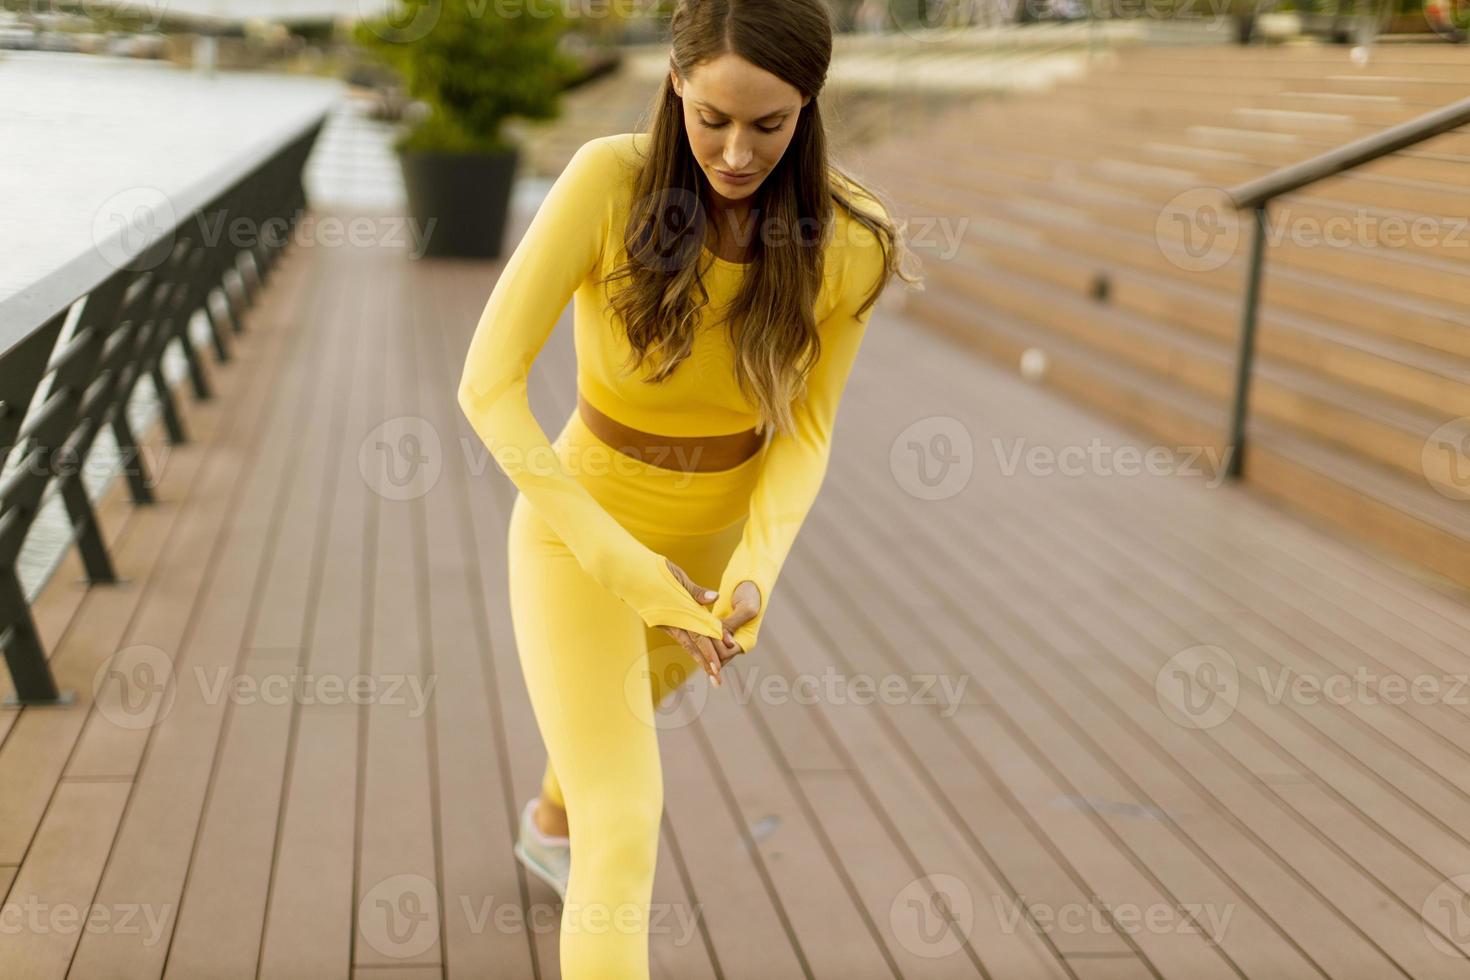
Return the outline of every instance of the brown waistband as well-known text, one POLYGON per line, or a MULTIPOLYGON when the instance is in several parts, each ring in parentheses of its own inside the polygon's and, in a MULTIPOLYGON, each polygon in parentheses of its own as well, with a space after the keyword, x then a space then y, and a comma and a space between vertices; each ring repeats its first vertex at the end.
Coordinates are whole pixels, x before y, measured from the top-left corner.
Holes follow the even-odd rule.
POLYGON ((686 472, 707 472, 731 469, 748 459, 761 449, 765 441, 764 435, 751 428, 738 433, 709 436, 678 437, 648 433, 622 424, 597 410, 578 392, 578 412, 589 430, 600 439, 626 455, 660 468, 686 472))

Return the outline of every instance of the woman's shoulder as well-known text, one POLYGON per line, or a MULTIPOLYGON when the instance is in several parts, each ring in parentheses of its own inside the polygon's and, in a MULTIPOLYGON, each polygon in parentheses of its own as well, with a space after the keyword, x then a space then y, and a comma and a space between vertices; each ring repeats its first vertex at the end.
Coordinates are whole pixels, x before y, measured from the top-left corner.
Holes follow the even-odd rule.
MULTIPOLYGON (((853 179, 834 170, 831 184, 832 190, 846 198, 852 206, 866 215, 886 221, 891 219, 884 204, 870 189, 853 179)), ((858 224, 862 224, 839 205, 837 209, 843 219, 858 224)))
POLYGON ((578 180, 606 183, 613 186, 629 186, 640 165, 647 134, 625 133, 595 137, 586 141, 576 150, 567 167, 578 180))
MULTIPOLYGON (((867 296, 885 270, 886 258, 879 236, 871 227, 841 204, 834 202, 834 210, 831 247, 836 269, 840 271, 842 287, 845 294, 867 296)), ((833 184, 834 190, 843 195, 857 211, 881 224, 891 224, 888 208, 876 196, 853 181, 838 177, 833 184)))

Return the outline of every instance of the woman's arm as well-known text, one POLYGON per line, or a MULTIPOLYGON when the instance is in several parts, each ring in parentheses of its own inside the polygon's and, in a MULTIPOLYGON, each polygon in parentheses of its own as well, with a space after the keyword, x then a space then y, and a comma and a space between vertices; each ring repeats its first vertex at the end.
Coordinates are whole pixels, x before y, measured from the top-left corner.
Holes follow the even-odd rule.
POLYGON ((698 604, 670 570, 664 557, 641 543, 602 507, 563 465, 530 408, 526 384, 530 367, 579 285, 601 266, 603 244, 611 224, 610 183, 620 178, 622 165, 612 138, 598 138, 583 144, 553 185, 494 286, 471 339, 458 392, 459 406, 502 470, 566 544, 590 576, 630 604, 648 626, 672 625, 711 637, 722 636, 722 625, 709 608, 698 604))
POLYGON ((884 256, 876 237, 859 226, 846 246, 846 263, 840 287, 841 297, 833 311, 817 325, 822 344, 819 359, 808 376, 806 393, 793 410, 794 430, 773 435, 752 493, 748 517, 741 538, 722 575, 714 611, 721 619, 731 614, 732 592, 741 581, 752 581, 760 592, 760 609, 755 617, 733 630, 734 641, 748 654, 753 648, 779 574, 797 534, 817 496, 827 470, 833 429, 841 398, 861 344, 872 309, 857 313, 884 270, 884 256))

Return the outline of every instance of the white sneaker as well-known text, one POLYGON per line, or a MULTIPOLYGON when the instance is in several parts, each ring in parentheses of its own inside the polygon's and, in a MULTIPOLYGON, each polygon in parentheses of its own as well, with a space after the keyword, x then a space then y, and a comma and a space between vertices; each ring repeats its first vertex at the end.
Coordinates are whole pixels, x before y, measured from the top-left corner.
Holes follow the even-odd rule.
POLYGON ((540 831, 533 820, 538 800, 533 798, 523 809, 520 822, 519 837, 513 848, 515 856, 531 872, 550 886, 564 900, 569 876, 570 856, 570 846, 569 837, 547 835, 540 831))

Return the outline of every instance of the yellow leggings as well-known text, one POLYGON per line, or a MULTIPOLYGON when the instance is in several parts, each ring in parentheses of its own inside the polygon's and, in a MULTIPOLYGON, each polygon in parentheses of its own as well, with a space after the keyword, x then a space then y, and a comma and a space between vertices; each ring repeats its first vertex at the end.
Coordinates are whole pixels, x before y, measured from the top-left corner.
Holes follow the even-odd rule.
MULTIPOLYGON (((529 698, 548 757, 542 789, 567 810, 571 848, 570 877, 562 914, 559 947, 563 980, 646 980, 649 974, 648 929, 663 800, 656 706, 695 671, 694 683, 709 683, 688 652, 664 631, 647 627, 635 610, 588 575, 568 548, 522 495, 516 495, 508 530, 509 597, 515 638, 529 698)), ((590 431, 575 409, 552 445, 563 464, 617 520, 647 546, 673 560, 700 585, 717 589, 724 566, 739 541, 761 453, 728 470, 686 473, 619 454, 590 431)), ((663 910, 660 921, 686 921, 689 911, 663 910)))

